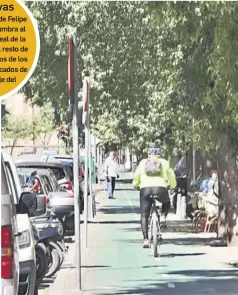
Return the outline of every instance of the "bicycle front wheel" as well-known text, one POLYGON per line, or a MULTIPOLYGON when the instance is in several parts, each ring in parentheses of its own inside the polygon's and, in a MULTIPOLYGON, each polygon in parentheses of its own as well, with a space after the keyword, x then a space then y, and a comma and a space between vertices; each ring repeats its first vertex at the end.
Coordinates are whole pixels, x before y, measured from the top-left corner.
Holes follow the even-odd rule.
POLYGON ((153 249, 154 257, 158 257, 158 222, 156 214, 153 214, 152 217, 152 226, 153 242, 153 249))

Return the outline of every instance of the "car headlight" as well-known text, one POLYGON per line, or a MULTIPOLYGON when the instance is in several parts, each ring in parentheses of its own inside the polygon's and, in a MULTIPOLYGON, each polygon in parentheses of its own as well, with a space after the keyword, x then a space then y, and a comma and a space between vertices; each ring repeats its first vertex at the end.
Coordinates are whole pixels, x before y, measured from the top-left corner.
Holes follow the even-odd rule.
POLYGON ((31 244, 31 240, 29 230, 25 230, 27 231, 23 231, 19 237, 19 248, 21 249, 29 247, 31 244))

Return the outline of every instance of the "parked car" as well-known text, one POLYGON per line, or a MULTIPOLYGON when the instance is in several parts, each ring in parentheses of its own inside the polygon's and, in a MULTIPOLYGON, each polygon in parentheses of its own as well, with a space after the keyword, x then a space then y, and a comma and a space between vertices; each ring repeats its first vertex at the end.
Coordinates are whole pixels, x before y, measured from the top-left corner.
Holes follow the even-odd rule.
POLYGON ((52 161, 50 158, 48 162, 40 161, 35 161, 24 159, 25 160, 19 159, 18 158, 15 162, 17 168, 32 168, 38 171, 41 169, 51 169, 55 175, 58 182, 60 186, 64 186, 67 190, 71 191, 73 188, 72 183, 68 174, 66 170, 62 164, 58 161, 52 161))
MULTIPOLYGON (((36 275, 37 285, 39 285, 44 277, 52 277, 56 273, 63 262, 64 253, 67 249, 64 245, 63 239, 64 233, 63 229, 63 225, 53 212, 47 212, 46 214, 36 217, 32 217, 31 220, 33 226, 35 230, 36 253, 37 261, 37 270, 36 275)), ((18 172, 21 177, 21 184, 23 188, 26 187, 37 192, 38 196, 46 195, 47 200, 48 198, 48 194, 51 189, 51 184, 46 183, 44 179, 45 175, 50 179, 54 179, 55 183, 55 187, 59 187, 56 178, 52 171, 48 170, 41 169, 39 174, 31 168, 19 168, 21 172, 18 172), (33 185, 34 181, 38 182, 37 186, 33 185)))
POLYGON ((46 197, 48 210, 52 212, 59 218, 63 225, 64 229, 70 230, 70 231, 74 229, 74 196, 73 192, 64 191, 59 185, 54 175, 50 169, 42 169, 35 171, 31 168, 18 168, 18 172, 25 175, 25 177, 29 177, 30 175, 35 174, 32 176, 39 184, 37 188, 37 194, 43 195, 46 197))
MULTIPOLYGON (((72 171, 69 171, 70 175, 72 175, 73 178, 73 156, 67 155, 54 155, 53 157, 58 160, 67 167, 71 167, 67 169, 69 169, 72 171)), ((79 170, 80 168, 79 173, 80 177, 84 178, 85 174, 85 161, 84 157, 80 157, 79 170)), ((95 182, 98 183, 98 169, 96 164, 95 163, 93 158, 91 162, 92 168, 92 176, 95 177, 95 182), (94 166, 94 170, 93 168, 94 166)))
MULTIPOLYGON (((64 156, 59 155, 55 155, 54 158, 60 161, 64 166, 67 171, 69 176, 70 176, 72 183, 74 179, 73 164, 73 157, 68 155, 62 155, 64 156)), ((84 177, 84 167, 83 163, 79 163, 79 177, 82 178, 84 177)))
MULTIPOLYGON (((60 156, 58 155, 53 157, 60 161, 67 171, 70 178, 73 184, 74 179, 73 162, 73 157, 69 156, 60 156)), ((81 206, 81 210, 83 213, 84 205, 84 168, 83 163, 80 163, 79 166, 79 186, 80 192, 81 206)), ((89 193, 89 188, 88 191, 89 193)))
MULTIPOLYGON (((37 210, 33 210, 35 211, 28 214, 17 214, 18 229, 21 234, 19 237, 19 253, 20 271, 19 286, 18 295, 30 295, 34 293, 35 288, 36 262, 34 242, 34 236, 32 226, 29 217, 36 215, 37 210)), ((13 191, 14 200, 15 204, 19 204, 19 197, 21 194, 21 187, 19 178, 16 167, 12 158, 9 154, 2 150, 2 153, 7 172, 12 178, 14 180, 13 191)), ((37 202, 37 207, 41 214, 45 213, 45 206, 41 207, 37 202)))
POLYGON ((6 153, 2 151, 1 154, 1 294, 5 295, 28 294, 32 295, 34 293, 35 285, 36 263, 32 236, 31 225, 29 228, 29 220, 27 214, 32 214, 36 211, 37 203, 36 197, 30 192, 21 192, 18 178, 12 162, 10 156, 6 153), (25 284, 28 284, 31 293, 20 293, 25 284), (27 269, 29 270, 27 274, 27 269), (30 271, 28 268, 29 265, 30 271))

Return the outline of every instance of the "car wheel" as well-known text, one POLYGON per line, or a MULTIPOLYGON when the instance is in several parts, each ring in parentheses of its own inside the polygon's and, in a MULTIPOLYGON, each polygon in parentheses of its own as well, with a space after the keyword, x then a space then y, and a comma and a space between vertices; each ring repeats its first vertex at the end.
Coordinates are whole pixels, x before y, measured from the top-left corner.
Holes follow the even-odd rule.
POLYGON ((62 253, 60 249, 55 243, 51 241, 49 244, 49 249, 50 253, 49 258, 48 271, 45 276, 47 278, 49 278, 53 276, 58 270, 60 266, 60 252, 62 253))
POLYGON ((35 248, 36 256, 36 267, 37 265, 36 274, 36 285, 38 286, 41 282, 47 271, 48 267, 47 249, 43 243, 38 243, 40 244, 36 244, 35 248))

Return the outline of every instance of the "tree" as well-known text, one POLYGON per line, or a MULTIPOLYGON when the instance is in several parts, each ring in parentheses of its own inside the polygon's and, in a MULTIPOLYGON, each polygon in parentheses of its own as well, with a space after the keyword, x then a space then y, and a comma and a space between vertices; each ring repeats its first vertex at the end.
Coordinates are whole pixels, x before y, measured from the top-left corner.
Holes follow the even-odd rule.
MULTIPOLYGON (((228 236, 235 237, 232 233, 235 229, 234 222, 229 218, 231 212, 236 213, 232 208, 238 201, 234 193, 228 190, 237 191, 234 174, 235 157, 238 153, 237 132, 238 127, 237 72, 238 34, 236 29, 238 18, 238 3, 208 2, 194 2, 190 3, 176 2, 102 2, 26 2, 37 19, 41 36, 41 55, 36 71, 23 90, 30 100, 41 106, 49 101, 55 110, 54 119, 57 124, 67 117, 68 96, 66 91, 68 46, 67 37, 73 31, 80 41, 79 48, 79 80, 86 70, 90 76, 90 98, 92 106, 92 129, 103 145, 127 145, 139 158, 150 143, 160 140, 170 156, 190 150, 192 145, 203 153, 214 152, 220 172, 220 182, 221 212, 225 212, 224 222, 228 236)), ((79 100, 83 97, 80 89, 79 100)))
POLYGON ((31 135, 39 138, 41 141, 44 147, 47 147, 50 141, 52 134, 55 129, 54 123, 53 120, 53 110, 51 104, 50 105, 49 103, 44 105, 40 110, 39 114, 34 118, 32 123, 31 126, 31 135))
POLYGON ((1 125, 2 129, 4 125, 5 126, 7 123, 7 118, 9 114, 9 112, 6 108, 5 104, 3 103, 1 103, 1 125))
POLYGON ((19 139, 24 139, 28 137, 29 137, 30 130, 30 126, 29 121, 23 118, 9 118, 7 123, 8 124, 4 126, 2 130, 2 138, 5 139, 12 140, 11 149, 10 155, 11 154, 12 155, 14 148, 16 145, 19 139))
POLYGON ((169 3, 165 3, 163 13, 159 8, 159 4, 154 4, 154 12, 158 21, 163 23, 166 17, 162 19, 161 15, 169 17, 172 21, 173 27, 169 34, 173 40, 172 46, 175 53, 179 45, 182 46, 182 59, 180 65, 180 81, 176 90, 177 95, 176 103, 181 104, 192 116, 195 121, 207 123, 207 128, 198 130, 200 141, 197 146, 201 147, 201 141, 204 132, 210 137, 209 142, 205 145, 205 149, 215 149, 215 153, 219 170, 220 188, 220 223, 223 227, 224 231, 228 238, 228 243, 233 244, 238 244, 238 237, 237 218, 233 218, 238 213, 236 208, 238 203, 237 184, 237 169, 235 163, 235 159, 238 151, 237 148, 237 87, 236 82, 237 78, 236 63, 238 36, 236 32, 237 14, 237 4, 233 3, 225 4, 220 2, 212 3, 200 3, 181 3, 177 4, 169 3))

